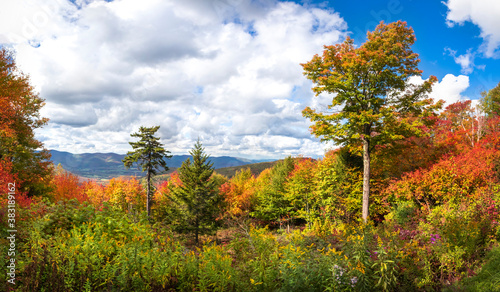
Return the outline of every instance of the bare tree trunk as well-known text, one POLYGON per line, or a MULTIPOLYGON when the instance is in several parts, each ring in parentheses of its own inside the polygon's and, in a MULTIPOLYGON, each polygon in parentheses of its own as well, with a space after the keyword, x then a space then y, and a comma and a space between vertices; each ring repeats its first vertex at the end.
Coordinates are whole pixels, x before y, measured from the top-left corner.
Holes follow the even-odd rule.
POLYGON ((369 206, 370 184, 370 157, 369 140, 365 137, 363 140, 363 163, 364 167, 363 178, 363 191, 362 214, 362 218, 365 224, 367 222, 369 214, 369 206))
POLYGON ((151 191, 150 184, 151 173, 148 169, 147 176, 147 213, 148 221, 150 218, 150 197, 150 189, 151 191))

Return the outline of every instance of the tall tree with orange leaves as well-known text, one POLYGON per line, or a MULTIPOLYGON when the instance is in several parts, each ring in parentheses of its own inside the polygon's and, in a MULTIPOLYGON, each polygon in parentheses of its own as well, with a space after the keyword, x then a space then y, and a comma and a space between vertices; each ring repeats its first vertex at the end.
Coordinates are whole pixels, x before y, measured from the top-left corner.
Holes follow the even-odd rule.
POLYGON ((362 217, 366 223, 369 213, 370 179, 370 153, 376 144, 385 144, 402 139, 406 136, 419 135, 419 120, 413 117, 430 115, 437 108, 431 99, 426 96, 431 90, 431 85, 438 79, 433 76, 419 86, 408 82, 410 77, 420 75, 418 54, 410 50, 416 39, 412 28, 408 27, 406 22, 399 21, 390 24, 380 23, 373 32, 367 32, 367 41, 360 46, 355 46, 353 40, 349 37, 341 44, 326 46, 322 56, 315 55, 312 60, 302 65, 306 76, 313 82, 313 91, 317 94, 328 93, 333 95, 332 102, 324 112, 318 112, 308 107, 303 111, 303 115, 312 121, 311 132, 316 136, 356 150, 362 149, 364 163, 362 217))
POLYGON ((45 103, 34 90, 30 83, 29 78, 18 69, 15 63, 13 54, 3 48, 0 52, 0 161, 3 169, 7 169, 17 177, 20 190, 31 196, 45 194, 49 185, 51 171, 49 165, 50 154, 43 148, 43 144, 34 138, 34 130, 41 127, 47 123, 48 119, 40 117, 39 111, 45 103))

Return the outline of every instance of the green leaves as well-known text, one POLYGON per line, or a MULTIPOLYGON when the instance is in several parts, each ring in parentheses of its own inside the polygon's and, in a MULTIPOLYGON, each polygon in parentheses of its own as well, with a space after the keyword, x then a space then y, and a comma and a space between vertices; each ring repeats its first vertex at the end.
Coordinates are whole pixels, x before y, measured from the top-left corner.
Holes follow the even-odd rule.
POLYGON ((264 220, 268 220, 277 221, 281 218, 287 216, 290 210, 290 203, 285 196, 285 183, 288 181, 289 175, 294 169, 294 161, 291 157, 287 157, 286 159, 278 163, 271 169, 268 178, 264 175, 259 176, 259 180, 263 180, 267 182, 257 192, 257 205, 252 215, 264 220))
POLYGON ((494 88, 488 91, 481 92, 480 106, 482 111, 483 111, 489 116, 499 116, 500 114, 500 81, 499 84, 494 88))
POLYGON ((157 174, 161 169, 168 170, 166 163, 164 158, 171 158, 170 152, 165 150, 160 142, 159 143, 160 138, 153 136, 161 126, 157 126, 153 127, 140 127, 139 133, 136 133, 130 135, 141 139, 137 142, 129 142, 129 143, 135 151, 129 151, 123 161, 126 168, 130 168, 133 164, 137 163, 139 169, 150 172, 152 174, 157 174))
POLYGON ((171 198, 174 203, 173 208, 176 209, 172 212, 179 218, 174 219, 177 230, 183 232, 194 232, 196 243, 198 243, 200 234, 205 234, 210 233, 217 228, 216 219, 221 212, 220 207, 222 199, 218 191, 219 185, 218 180, 213 177, 213 163, 207 159, 210 157, 204 153, 204 149, 199 140, 190 152, 192 156, 193 160, 187 159, 178 170, 180 180, 183 185, 170 189, 170 193, 171 198))
POLYGON ((409 77, 422 75, 417 67, 419 62, 418 55, 410 49, 415 40, 413 29, 408 27, 406 22, 399 21, 388 24, 380 23, 373 32, 368 32, 366 42, 359 47, 355 47, 352 39, 348 37, 344 43, 331 46, 326 46, 322 56, 315 55, 310 62, 303 64, 304 75, 314 83, 312 90, 317 94, 328 93, 333 95, 332 103, 327 109, 334 112, 322 113, 307 107, 303 112, 303 116, 312 120, 311 132, 317 137, 322 137, 322 141, 330 140, 357 152, 363 144, 364 169, 363 180, 363 218, 366 223, 368 215, 370 184, 370 153, 376 145, 391 143, 412 135, 420 135, 420 123, 414 123, 414 118, 427 117, 440 107, 433 105, 431 100, 425 97, 431 91, 431 86, 437 79, 432 76, 420 85, 409 84, 409 77))
POLYGON ((372 32, 368 32, 368 40, 357 49, 354 45, 352 39, 348 38, 344 43, 331 46, 325 46, 325 51, 321 57, 317 55, 308 63, 302 64, 305 76, 314 82, 313 91, 317 94, 326 93, 335 94, 328 109, 337 111, 327 113, 319 112, 308 107, 303 111, 303 115, 315 123, 311 128, 311 132, 324 140, 332 140, 338 144, 350 146, 359 145, 361 138, 372 140, 399 140, 403 136, 378 137, 382 134, 390 136, 380 130, 399 117, 393 113, 417 115, 436 109, 429 107, 433 104, 428 100, 422 104, 422 99, 430 92, 431 86, 437 79, 432 76, 427 81, 420 85, 409 84, 407 79, 411 76, 417 76, 422 73, 417 67, 419 60, 417 54, 411 51, 410 46, 416 41, 412 29, 407 27, 406 22, 398 22, 387 24, 382 23, 372 32))
POLYGON ((134 150, 127 153, 127 155, 123 160, 125 167, 130 168, 135 162, 142 170, 147 172, 147 214, 149 219, 151 206, 151 175, 157 174, 160 170, 164 169, 166 172, 168 169, 164 158, 171 158, 170 152, 165 150, 159 140, 160 138, 153 136, 160 127, 161 126, 156 126, 152 127, 141 127, 138 133, 131 134, 131 136, 141 138, 139 142, 128 142, 134 150))

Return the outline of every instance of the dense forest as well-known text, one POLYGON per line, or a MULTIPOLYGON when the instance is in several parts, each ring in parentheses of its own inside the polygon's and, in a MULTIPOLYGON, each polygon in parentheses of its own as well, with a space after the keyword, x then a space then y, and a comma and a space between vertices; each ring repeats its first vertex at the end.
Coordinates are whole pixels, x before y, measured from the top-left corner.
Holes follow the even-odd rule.
POLYGON ((448 105, 426 98, 434 78, 419 86, 408 85, 407 77, 420 73, 416 66, 418 59, 409 49, 414 40, 411 29, 400 22, 377 27, 362 47, 354 47, 351 40, 325 48, 324 54, 303 65, 306 76, 312 80, 316 92, 336 93, 332 107, 343 105, 343 110, 330 115, 307 108, 303 114, 314 122, 312 133, 326 140, 334 140, 340 147, 327 151, 321 158, 289 157, 254 175, 250 168, 240 170, 231 179, 216 172, 200 140, 190 152, 192 157, 162 182, 131 177, 114 178, 104 185, 91 181, 80 181, 76 175, 51 164, 43 145, 34 138, 33 130, 48 122, 38 115, 44 101, 33 91, 28 78, 17 70, 12 54, 4 49, 0 51, 0 184, 2 191, 0 210, 3 280, 0 285, 2 291, 436 291, 500 291, 500 85, 484 92, 478 102, 464 100, 448 105), (379 96, 397 96, 394 103, 387 103, 379 96), (348 90, 361 90, 358 85, 367 86, 361 95, 348 90), (360 74, 370 80, 355 79, 360 74))

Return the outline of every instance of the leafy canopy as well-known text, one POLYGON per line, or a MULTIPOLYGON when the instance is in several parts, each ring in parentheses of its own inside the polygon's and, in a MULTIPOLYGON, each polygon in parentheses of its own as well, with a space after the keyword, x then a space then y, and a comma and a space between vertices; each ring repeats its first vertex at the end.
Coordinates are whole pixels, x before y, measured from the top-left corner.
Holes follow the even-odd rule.
POLYGON ((481 92, 482 97, 480 101, 480 108, 489 116, 500 115, 500 82, 499 82, 496 87, 488 91, 481 92))
POLYGON ((435 110, 441 107, 441 103, 434 105, 432 99, 426 98, 426 94, 431 91, 431 85, 438 79, 432 76, 420 85, 410 83, 409 77, 422 75, 417 66, 419 62, 418 55, 410 49, 415 41, 413 30, 405 22, 399 21, 391 24, 380 23, 373 32, 367 32, 367 41, 359 47, 355 47, 352 39, 348 38, 341 44, 326 46, 322 56, 315 55, 311 61, 302 65, 306 76, 313 81, 313 91, 317 94, 328 93, 333 95, 332 103, 328 107, 329 113, 318 112, 308 107, 303 111, 303 115, 312 121, 311 132, 324 141, 329 140, 357 151, 362 143, 363 161, 363 200, 362 217, 366 223, 369 212, 370 182, 370 154, 374 145, 389 144, 409 136, 419 136, 423 134, 422 128, 425 120, 419 118, 433 115, 435 110))
POLYGON ((34 90, 30 83, 28 76, 19 71, 15 63, 13 55, 5 49, 0 49, 0 162, 9 173, 0 172, 1 176, 13 176, 21 186, 21 190, 31 196, 44 194, 48 192, 46 181, 48 181, 51 174, 49 166, 50 155, 41 142, 35 139, 34 130, 41 127, 47 123, 48 119, 40 117, 39 111, 45 103, 34 90))
POLYGON ((376 143, 380 143, 404 138, 402 133, 410 131, 417 132, 418 123, 402 119, 406 114, 417 115, 429 115, 434 110, 440 107, 440 103, 433 105, 432 99, 422 98, 431 90, 431 86, 437 79, 433 75, 419 86, 407 82, 411 76, 420 76, 422 71, 417 68, 419 62, 418 55, 409 48, 415 41, 413 30, 403 21, 388 24, 380 23, 374 31, 367 34, 368 40, 357 48, 349 37, 341 44, 326 46, 322 56, 316 55, 308 63, 302 64, 306 77, 314 82, 312 90, 317 94, 328 93, 334 95, 326 113, 316 111, 308 107, 303 111, 303 115, 315 123, 311 128, 312 133, 324 141, 332 140, 338 144, 347 146, 358 145, 361 140, 366 139, 376 143))

